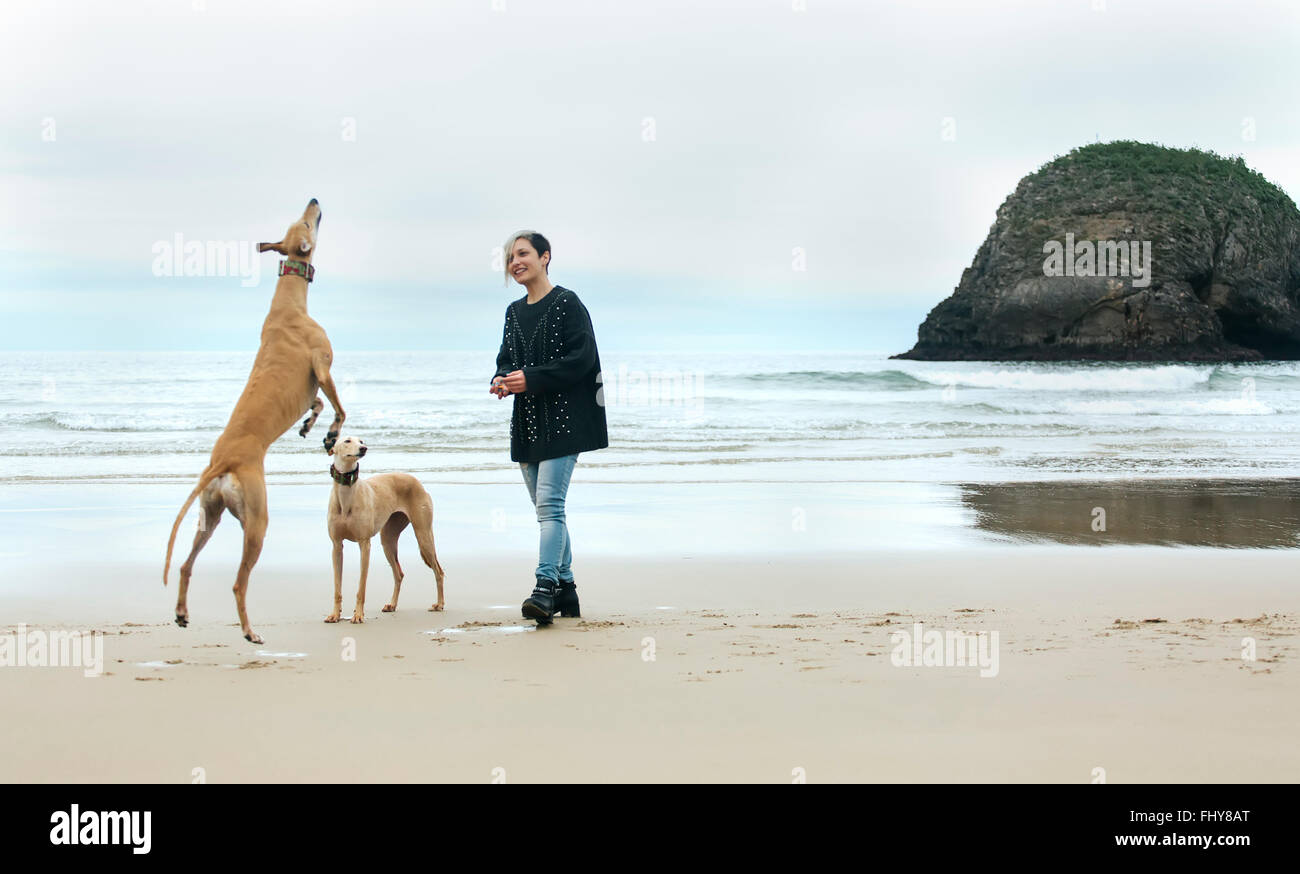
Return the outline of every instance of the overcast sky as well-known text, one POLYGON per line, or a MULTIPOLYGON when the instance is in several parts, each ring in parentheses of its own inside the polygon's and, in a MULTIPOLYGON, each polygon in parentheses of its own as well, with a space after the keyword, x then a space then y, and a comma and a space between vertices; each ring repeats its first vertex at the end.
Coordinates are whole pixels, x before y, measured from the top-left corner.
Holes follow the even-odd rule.
POLYGON ((520 227, 542 230, 554 245, 551 279, 577 291, 592 312, 601 348, 907 350, 926 311, 951 292, 1018 178, 1078 144, 1124 138, 1237 154, 1300 200, 1300 3, 1236 2, 946 2, 491 0, 431 3, 112 0, 100 2, 4 3, 0 16, 0 68, 3 195, 0 270, 4 349, 253 349, 274 286, 275 254, 260 256, 261 283, 247 288, 239 276, 155 277, 156 243, 278 240, 313 195, 324 210, 309 306, 338 349, 496 349, 505 304, 523 292, 492 269, 492 249, 520 227))

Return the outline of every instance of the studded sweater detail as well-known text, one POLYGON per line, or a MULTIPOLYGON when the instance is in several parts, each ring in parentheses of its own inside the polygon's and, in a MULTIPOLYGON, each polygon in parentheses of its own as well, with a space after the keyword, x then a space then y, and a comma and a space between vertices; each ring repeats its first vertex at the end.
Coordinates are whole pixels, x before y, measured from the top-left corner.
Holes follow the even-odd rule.
POLYGON ((534 462, 609 446, 605 410, 598 397, 601 369, 594 331, 588 311, 573 291, 557 285, 535 304, 528 304, 526 296, 508 305, 495 376, 503 376, 515 370, 523 370, 527 391, 515 395, 510 427, 511 459, 517 462, 534 462))

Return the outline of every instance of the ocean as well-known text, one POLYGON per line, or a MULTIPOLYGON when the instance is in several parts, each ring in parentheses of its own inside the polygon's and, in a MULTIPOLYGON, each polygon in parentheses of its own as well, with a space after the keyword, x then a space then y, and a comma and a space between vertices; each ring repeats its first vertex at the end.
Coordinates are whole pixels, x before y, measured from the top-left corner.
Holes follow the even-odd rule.
MULTIPOLYGON (((585 478, 610 482, 993 482, 1071 478, 1300 477, 1300 363, 1176 364, 916 362, 858 353, 755 355, 628 353, 603 350, 610 447, 580 459, 585 478)), ((5 450, 0 482, 189 481, 201 470, 244 385, 254 353, 0 352, 0 436, 5 450)), ((509 461, 508 422, 512 400, 499 401, 486 391, 494 364, 492 352, 337 352, 333 371, 349 417, 344 430, 367 441, 369 470, 408 470, 428 481, 466 483, 513 481, 518 472, 509 461)), ((314 482, 329 466, 320 444, 331 415, 328 403, 314 432, 303 440, 292 429, 271 447, 267 461, 269 481, 314 482)))
MULTIPOLYGON (((831 353, 764 355, 633 353, 607 347, 602 350, 610 448, 581 455, 569 494, 569 523, 577 553, 676 556, 978 547, 1037 543, 1292 548, 1300 542, 1300 362, 1199 365, 897 362, 881 354, 831 353)), ((149 567, 160 561, 172 520, 191 489, 244 384, 255 352, 0 352, 0 558, 85 557, 102 550, 149 567)), ((517 466, 508 459, 510 404, 487 393, 495 350, 476 352, 337 352, 333 370, 348 416, 344 430, 367 441, 362 475, 399 470, 416 474, 434 496, 437 535, 451 550, 536 550, 536 520, 517 466)), ((332 414, 328 405, 308 439, 291 429, 270 448, 266 461, 272 531, 262 561, 293 564, 321 546, 330 483, 322 439, 332 414)), ((238 530, 233 520, 217 535, 235 545, 238 530)), ((193 509, 180 537, 183 545, 197 516, 193 509)))

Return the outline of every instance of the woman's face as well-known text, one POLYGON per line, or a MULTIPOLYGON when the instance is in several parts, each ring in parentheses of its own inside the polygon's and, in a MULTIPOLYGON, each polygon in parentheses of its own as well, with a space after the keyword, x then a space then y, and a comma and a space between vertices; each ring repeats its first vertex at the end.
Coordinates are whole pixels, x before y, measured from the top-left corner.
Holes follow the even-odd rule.
POLYGON ((520 238, 514 241, 513 248, 509 256, 508 267, 510 273, 517 283, 525 285, 539 277, 545 275, 545 266, 549 259, 549 253, 540 258, 532 245, 527 238, 520 238))

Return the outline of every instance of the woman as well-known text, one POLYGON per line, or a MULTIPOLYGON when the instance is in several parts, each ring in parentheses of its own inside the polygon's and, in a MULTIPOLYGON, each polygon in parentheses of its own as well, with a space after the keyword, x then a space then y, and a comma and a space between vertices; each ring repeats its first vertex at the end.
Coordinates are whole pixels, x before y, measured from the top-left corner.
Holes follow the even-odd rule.
POLYGON ((522 606, 523 617, 535 619, 539 626, 552 623, 553 615, 579 617, 579 603, 571 567, 571 549, 565 517, 565 498, 578 453, 608 447, 605 410, 598 394, 601 367, 590 315, 573 291, 551 283, 547 272, 552 250, 546 238, 535 231, 521 231, 511 236, 505 249, 505 275, 527 289, 527 295, 511 303, 506 310, 504 332, 490 391, 500 398, 515 395, 510 428, 511 459, 519 464, 539 521, 540 540, 535 589, 522 606))

